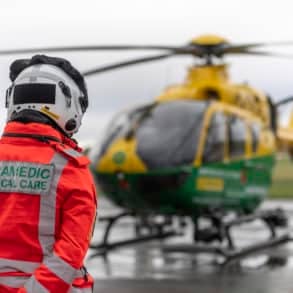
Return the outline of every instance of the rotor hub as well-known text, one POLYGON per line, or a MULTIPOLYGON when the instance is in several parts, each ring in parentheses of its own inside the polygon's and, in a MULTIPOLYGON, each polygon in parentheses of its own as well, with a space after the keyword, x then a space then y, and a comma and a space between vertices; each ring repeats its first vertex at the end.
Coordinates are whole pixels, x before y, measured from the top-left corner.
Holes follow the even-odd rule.
POLYGON ((192 39, 190 43, 190 44, 194 45, 207 46, 215 46, 225 44, 229 44, 229 41, 226 39, 220 36, 211 34, 206 34, 192 39))

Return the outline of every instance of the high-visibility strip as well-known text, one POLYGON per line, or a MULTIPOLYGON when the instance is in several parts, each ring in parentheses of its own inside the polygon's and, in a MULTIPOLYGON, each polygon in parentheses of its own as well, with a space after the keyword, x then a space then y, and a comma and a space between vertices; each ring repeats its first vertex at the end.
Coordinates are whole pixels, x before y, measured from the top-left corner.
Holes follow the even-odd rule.
POLYGON ((24 286, 27 292, 28 293, 50 293, 45 287, 36 280, 34 276, 32 276, 25 284, 24 286))
POLYGON ((0 276, 0 285, 3 285, 8 286, 14 288, 19 288, 23 287, 25 283, 29 278, 28 276, 4 276, 0 276))
POLYGON ((81 269, 77 269, 79 270, 76 270, 75 278, 83 278, 84 280, 84 278, 86 274, 87 273, 83 270, 81 269))
POLYGON ((69 291, 67 292, 70 293, 93 293, 93 289, 91 288, 83 288, 71 287, 69 291))
POLYGON ((44 257, 48 256, 52 253, 55 240, 55 223, 56 205, 57 187, 60 180, 61 175, 65 166, 68 160, 61 155, 56 152, 50 163, 55 166, 55 172, 54 177, 52 181, 50 190, 48 195, 41 194, 40 199, 40 205, 39 228, 39 240, 43 253, 44 257))
POLYGON ((24 261, 8 259, 0 258, 0 272, 15 272, 13 271, 28 273, 32 273, 34 272, 36 268, 40 266, 40 263, 34 262, 24 261))
POLYGON ((50 189, 49 196, 41 195, 40 207, 39 228, 39 241, 41 245, 43 251, 44 259, 43 264, 53 273, 66 283, 70 285, 78 271, 60 257, 53 253, 53 248, 55 241, 55 228, 56 206, 57 188, 63 171, 68 161, 65 157, 58 153, 55 153, 50 163, 54 165, 55 174, 50 189))
POLYGON ((72 157, 77 158, 84 156, 83 154, 78 152, 73 149, 65 149, 63 150, 64 152, 65 153, 72 157))
POLYGON ((62 280, 70 285, 72 282, 78 271, 69 264, 55 254, 52 254, 52 256, 48 257, 44 260, 44 265, 52 272, 58 276, 62 280))

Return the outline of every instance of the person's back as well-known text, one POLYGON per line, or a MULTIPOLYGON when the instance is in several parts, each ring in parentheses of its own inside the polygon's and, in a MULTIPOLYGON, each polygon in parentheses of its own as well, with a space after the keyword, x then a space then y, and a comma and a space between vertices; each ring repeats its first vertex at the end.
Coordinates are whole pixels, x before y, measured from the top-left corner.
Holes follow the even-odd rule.
MULTIPOLYGON (((96 203, 94 183, 88 169, 88 159, 83 156, 75 142, 44 115, 31 109, 22 109, 12 114, 6 126, 0 142, 0 292, 28 292, 32 293, 51 292, 91 292, 93 282, 83 266, 83 262, 89 243, 95 218, 96 203)), ((25 96, 30 87, 20 94, 25 96)), ((14 93, 14 102, 18 98, 14 93)), ((34 91, 37 83, 34 83, 34 91)))

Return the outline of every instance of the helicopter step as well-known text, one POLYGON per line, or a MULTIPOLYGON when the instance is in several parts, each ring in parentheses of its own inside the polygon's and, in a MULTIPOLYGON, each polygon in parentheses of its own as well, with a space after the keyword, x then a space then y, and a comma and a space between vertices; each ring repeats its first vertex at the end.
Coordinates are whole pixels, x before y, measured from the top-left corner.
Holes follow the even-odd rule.
POLYGON ((194 225, 194 244, 183 244, 167 245, 162 248, 164 253, 172 253, 176 252, 197 254, 202 253, 214 254, 224 257, 224 260, 221 264, 225 265, 232 261, 260 251, 286 243, 293 240, 293 238, 288 234, 278 235, 277 228, 282 228, 287 227, 288 223, 287 217, 282 209, 276 209, 272 210, 263 211, 253 214, 240 216, 230 220, 225 221, 223 216, 216 213, 210 215, 204 215, 210 220, 211 226, 204 228, 199 228, 199 218, 195 218, 193 221, 194 225), (261 220, 266 226, 270 233, 269 239, 240 248, 236 247, 235 242, 232 236, 231 229, 238 226, 255 221, 256 220, 261 220), (209 243, 216 241, 221 244, 215 245, 209 243), (221 243, 226 242, 224 245, 221 243))
MULTIPOLYGON (((155 223, 149 221, 149 217, 145 216, 137 217, 135 213, 131 212, 124 212, 114 216, 104 217, 100 217, 99 221, 106 222, 106 226, 102 241, 96 244, 91 244, 90 247, 95 252, 89 256, 90 258, 99 257, 99 256, 106 257, 109 252, 120 247, 142 243, 149 241, 156 240, 161 240, 172 237, 181 235, 183 234, 169 227, 172 225, 172 219, 167 217, 163 217, 163 221, 155 223), (109 241, 110 233, 114 227, 117 222, 121 219, 127 217, 131 217, 136 219, 135 229, 136 237, 131 238, 119 241, 109 241)), ((182 222, 182 227, 184 224, 182 222)))

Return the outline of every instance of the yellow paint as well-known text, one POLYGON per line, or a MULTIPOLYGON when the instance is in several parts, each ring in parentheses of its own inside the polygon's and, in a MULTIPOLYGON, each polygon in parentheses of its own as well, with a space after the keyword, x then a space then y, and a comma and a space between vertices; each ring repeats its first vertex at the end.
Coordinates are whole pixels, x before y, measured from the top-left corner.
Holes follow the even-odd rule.
POLYGON ((199 138, 198 148, 193 165, 198 168, 201 164, 204 151, 204 147, 207 136, 208 130, 212 116, 215 112, 217 108, 218 104, 217 106, 218 103, 213 103, 207 110, 204 117, 202 127, 200 134, 200 140, 199 138))
POLYGON ((137 143, 135 138, 127 140, 125 139, 119 139, 112 143, 112 145, 108 148, 106 152, 99 161, 95 169, 99 172, 107 172, 111 173, 116 172, 121 172, 134 173, 145 172, 147 169, 143 162, 141 160, 136 153, 137 143), (125 159, 122 163, 118 163, 113 160, 114 156, 119 152, 125 154, 125 159))
POLYGON ((42 107, 40 111, 52 118, 52 119, 57 120, 61 117, 60 116, 50 111, 44 107, 42 107))
POLYGON ((193 44, 206 45, 216 45, 224 43, 228 43, 228 40, 220 36, 212 34, 206 34, 192 39, 191 43, 193 44))
POLYGON ((257 155, 261 156, 268 155, 269 155, 277 151, 276 139, 274 134, 273 134, 271 130, 267 129, 263 129, 260 134, 260 140, 257 151, 257 155))
POLYGON ((220 192, 224 190, 224 180, 220 178, 201 177, 198 177, 196 181, 196 187, 198 190, 207 191, 220 192))
POLYGON ((209 101, 213 100, 225 103, 225 105, 229 105, 246 110, 259 117, 265 126, 269 126, 271 121, 268 101, 265 94, 245 84, 235 84, 230 81, 227 69, 227 65, 221 64, 222 65, 199 66, 191 68, 184 83, 180 85, 168 87, 163 93, 156 98, 156 102, 164 102, 183 99, 194 100, 204 100, 209 101))

